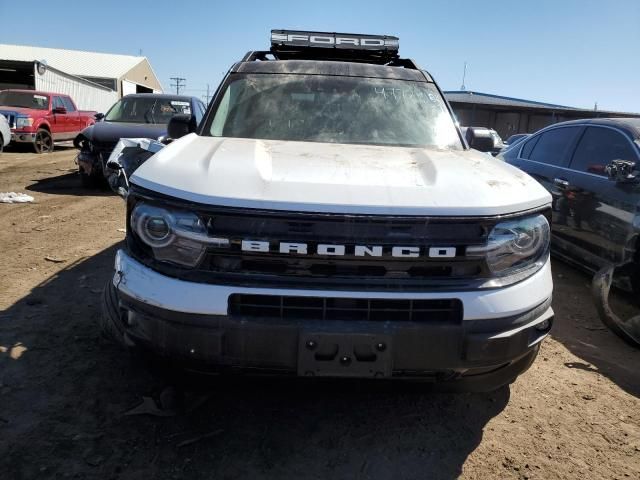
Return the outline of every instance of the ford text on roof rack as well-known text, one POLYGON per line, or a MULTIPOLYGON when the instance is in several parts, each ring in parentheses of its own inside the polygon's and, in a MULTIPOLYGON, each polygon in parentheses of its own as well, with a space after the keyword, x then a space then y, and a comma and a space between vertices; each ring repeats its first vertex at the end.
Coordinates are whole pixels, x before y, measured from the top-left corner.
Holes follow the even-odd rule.
POLYGON ((271 36, 272 46, 281 51, 284 46, 299 47, 333 48, 390 51, 398 54, 399 38, 391 36, 383 36, 365 35, 332 33, 293 31, 283 31, 272 31, 271 36))
MULTIPOLYGON (((168 125, 168 136, 174 139, 127 177, 127 246, 118 252, 113 276, 105 291, 105 330, 121 342, 179 360, 189 367, 219 371, 246 371, 313 376, 424 379, 461 389, 492 389, 512 381, 532 363, 553 322, 549 252, 550 196, 537 182, 515 168, 469 148, 456 127, 449 107, 431 76, 399 55, 396 37, 273 30, 271 50, 250 52, 229 70, 196 131, 189 116, 175 116, 168 125)), ((472 147, 488 147, 490 138, 471 134, 472 147)))

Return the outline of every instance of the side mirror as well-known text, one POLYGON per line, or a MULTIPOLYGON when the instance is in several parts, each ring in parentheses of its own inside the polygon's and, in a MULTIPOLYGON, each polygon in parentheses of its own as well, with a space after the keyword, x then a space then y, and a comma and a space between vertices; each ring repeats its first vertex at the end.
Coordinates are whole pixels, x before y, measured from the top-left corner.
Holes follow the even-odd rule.
POLYGON ((67 109, 64 107, 56 107, 51 111, 55 114, 65 114, 67 113, 67 109))
POLYGON ((494 148, 494 138, 489 129, 478 127, 468 127, 466 131, 466 138, 467 142, 471 148, 484 152, 491 152, 494 148))
POLYGON ((167 136, 172 139, 177 139, 195 131, 197 127, 195 116, 187 114, 175 114, 170 120, 167 129, 167 136))
POLYGON ((105 114, 103 113, 96 113, 94 116, 95 120, 98 121, 102 120, 105 116, 105 114))
POLYGON ((621 183, 628 183, 635 182, 639 176, 634 173, 636 170, 636 162, 625 160, 614 160, 604 168, 609 179, 621 183))

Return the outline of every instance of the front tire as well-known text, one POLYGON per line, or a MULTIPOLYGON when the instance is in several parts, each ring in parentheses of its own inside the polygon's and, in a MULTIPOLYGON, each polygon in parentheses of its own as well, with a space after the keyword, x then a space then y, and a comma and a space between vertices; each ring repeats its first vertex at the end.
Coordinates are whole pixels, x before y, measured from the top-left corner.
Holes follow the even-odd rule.
POLYGON ((37 130, 35 140, 33 146, 35 153, 40 154, 53 152, 54 147, 53 139, 51 133, 47 130, 42 128, 37 130))
POLYGON ((116 289, 110 277, 104 288, 102 298, 102 314, 99 321, 102 334, 108 340, 122 347, 125 347, 124 330, 119 316, 120 312, 118 305, 118 299, 116 289))

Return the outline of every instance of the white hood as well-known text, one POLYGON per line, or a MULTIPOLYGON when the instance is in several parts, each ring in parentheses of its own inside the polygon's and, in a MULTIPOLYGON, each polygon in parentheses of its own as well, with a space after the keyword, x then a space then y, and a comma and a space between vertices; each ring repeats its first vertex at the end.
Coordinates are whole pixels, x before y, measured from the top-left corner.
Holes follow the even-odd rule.
POLYGON ((542 206, 551 202, 549 193, 527 174, 486 154, 475 151, 439 151, 434 149, 204 137, 190 134, 164 148, 145 163, 131 176, 131 183, 167 195, 204 204, 251 208, 358 214, 438 215, 457 216, 507 214, 542 206))

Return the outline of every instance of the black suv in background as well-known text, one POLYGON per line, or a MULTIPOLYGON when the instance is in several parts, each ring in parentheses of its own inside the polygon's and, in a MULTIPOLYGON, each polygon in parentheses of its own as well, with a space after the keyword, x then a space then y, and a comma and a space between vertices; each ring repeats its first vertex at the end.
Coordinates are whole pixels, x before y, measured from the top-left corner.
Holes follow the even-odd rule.
POLYGON ((202 101, 195 97, 163 94, 147 94, 128 94, 114 104, 105 115, 100 113, 96 115, 97 123, 84 129, 74 140, 74 146, 80 150, 76 160, 78 165, 80 178, 83 186, 90 187, 95 186, 103 182, 103 174, 108 175, 105 168, 107 160, 120 138, 148 138, 155 139, 166 134, 168 122, 176 114, 184 114, 191 115, 196 124, 203 118, 206 107, 202 101))
POLYGON ((606 119, 602 118, 558 123, 537 132, 528 139, 501 153, 499 157, 523 170, 535 178, 553 195, 552 250, 560 257, 592 272, 611 266, 628 265, 625 278, 618 285, 640 297, 640 186, 638 169, 640 165, 640 118, 626 119, 606 119))

